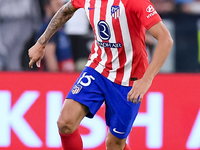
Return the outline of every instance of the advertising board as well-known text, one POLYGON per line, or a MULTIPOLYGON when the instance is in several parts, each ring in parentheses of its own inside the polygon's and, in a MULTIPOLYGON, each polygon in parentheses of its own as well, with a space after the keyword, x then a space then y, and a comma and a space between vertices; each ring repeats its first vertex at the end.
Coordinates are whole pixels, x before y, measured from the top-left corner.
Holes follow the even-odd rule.
MULTIPOLYGON (((79 73, 72 74, 52 73, 20 72, 0 72, 0 149, 3 150, 29 150, 33 149, 42 150, 61 150, 61 144, 56 123, 62 106, 63 101, 79 75, 79 73)), ((168 150, 170 149, 179 150, 200 149, 200 74, 158 74, 155 78, 151 87, 144 97, 137 117, 127 141, 132 149, 141 150, 168 150)), ((104 120, 105 105, 102 106, 93 119, 84 118, 79 128, 83 141, 84 150, 104 150, 106 134, 108 129, 104 120)))

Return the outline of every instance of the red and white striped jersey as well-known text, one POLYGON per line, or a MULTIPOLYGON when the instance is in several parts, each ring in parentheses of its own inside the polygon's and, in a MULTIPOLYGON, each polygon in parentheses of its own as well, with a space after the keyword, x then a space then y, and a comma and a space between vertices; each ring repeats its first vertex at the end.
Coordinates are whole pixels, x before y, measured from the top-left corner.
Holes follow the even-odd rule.
POLYGON ((72 0, 72 5, 76 8, 84 8, 87 16, 93 29, 95 35, 95 39, 92 46, 90 55, 86 66, 89 66, 93 68, 111 81, 124 86, 132 86, 135 78, 139 79, 142 77, 148 66, 147 54, 145 47, 145 28, 148 29, 160 21, 162 20, 149 0, 72 0))

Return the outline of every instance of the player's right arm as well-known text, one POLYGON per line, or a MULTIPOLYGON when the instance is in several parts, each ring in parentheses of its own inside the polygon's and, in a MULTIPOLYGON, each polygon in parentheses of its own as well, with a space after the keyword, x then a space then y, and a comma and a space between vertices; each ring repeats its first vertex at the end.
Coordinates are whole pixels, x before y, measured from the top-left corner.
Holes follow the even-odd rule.
POLYGON ((134 102, 132 103, 137 103, 137 100, 139 96, 139 102, 141 102, 143 97, 147 91, 150 87, 154 78, 157 74, 163 65, 166 60, 169 53, 171 49, 173 44, 173 40, 171 37, 170 33, 161 20, 160 22, 154 25, 148 30, 151 35, 156 38, 158 42, 154 53, 153 58, 149 66, 141 79, 135 81, 132 88, 128 94, 127 98, 128 100, 134 102))
POLYGON ((45 51, 45 47, 49 40, 57 30, 61 27, 72 17, 74 13, 77 9, 72 6, 71 1, 69 1, 69 2, 61 7, 54 16, 51 20, 48 26, 44 32, 41 36, 37 41, 35 45, 29 49, 29 59, 30 57, 29 67, 32 68, 34 63, 36 62, 37 67, 41 67, 40 66, 41 61, 44 56, 45 51))

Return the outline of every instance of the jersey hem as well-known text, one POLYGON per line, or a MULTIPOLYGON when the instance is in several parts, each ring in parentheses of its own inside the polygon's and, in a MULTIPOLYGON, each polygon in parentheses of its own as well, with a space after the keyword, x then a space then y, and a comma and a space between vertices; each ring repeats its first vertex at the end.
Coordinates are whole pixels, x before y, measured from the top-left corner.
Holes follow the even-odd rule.
POLYGON ((133 84, 129 78, 129 81, 127 82, 123 82, 119 81, 114 78, 111 77, 113 76, 107 76, 109 77, 105 76, 109 73, 105 68, 107 67, 105 67, 93 62, 94 61, 89 60, 88 61, 85 66, 87 67, 91 67, 92 68, 105 77, 112 82, 113 82, 120 85, 128 87, 128 86, 132 86, 133 84), (93 68, 95 67, 92 67, 92 64, 95 64, 96 67, 97 65, 100 69, 98 71, 97 67, 93 68), (104 70, 105 71, 100 71, 100 70, 104 70))

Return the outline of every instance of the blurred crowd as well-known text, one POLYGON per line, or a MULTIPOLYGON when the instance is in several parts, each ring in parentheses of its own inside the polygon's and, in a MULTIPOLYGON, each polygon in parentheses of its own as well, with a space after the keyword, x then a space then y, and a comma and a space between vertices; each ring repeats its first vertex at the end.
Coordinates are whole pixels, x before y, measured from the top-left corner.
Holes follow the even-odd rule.
POLYGON ((187 13, 192 14, 192 13, 196 14, 200 14, 200 0, 151 0, 151 1, 154 5, 158 13, 162 15, 162 14, 171 13, 187 13))
MULTIPOLYGON (((66 1, 64 0, 0 0, 0 70, 11 71, 17 71, 30 70, 28 66, 29 59, 28 54, 28 49, 35 43, 39 36, 43 33, 47 26, 50 20, 57 11, 66 1)), ((46 47, 46 53, 44 58, 42 64, 41 68, 34 67, 32 70, 46 71, 59 72, 57 71, 70 72, 79 71, 83 68, 89 54, 89 43, 93 38, 90 33, 90 27, 88 22, 86 16, 84 16, 83 10, 79 10, 70 22, 58 31, 50 40, 46 47)))
MULTIPOLYGON (((0 71, 16 71, 31 70, 28 66, 29 59, 28 56, 28 50, 36 41, 39 36, 40 36, 47 26, 51 18, 62 5, 68 1, 64 0, 0 0, 0 71)), ((42 67, 39 69, 35 67, 33 70, 59 72, 57 71, 70 72, 81 71, 85 64, 87 60, 88 56, 90 52, 90 47, 94 37, 91 29, 87 19, 82 9, 79 9, 75 14, 70 21, 65 24, 51 39, 46 47, 46 52, 45 57, 42 63, 42 67)), ((178 14, 190 14, 199 15, 200 19, 200 0, 151 0, 155 7, 158 13, 162 16, 178 14)), ((152 37, 147 32, 146 43, 148 50, 149 55, 152 56, 155 43, 152 37)))

